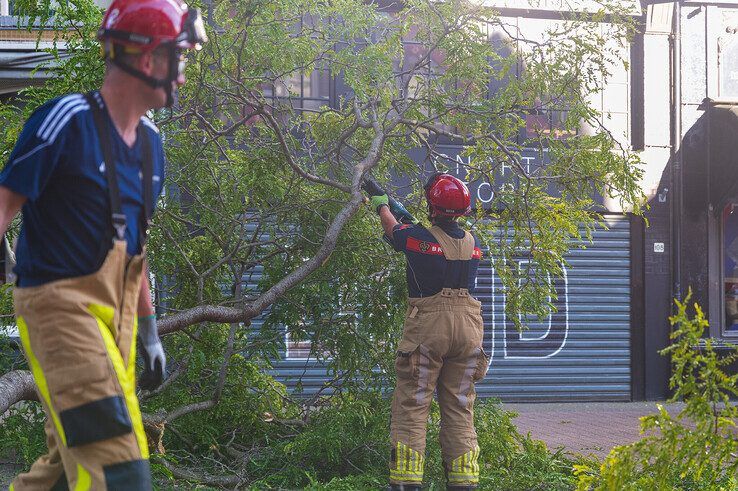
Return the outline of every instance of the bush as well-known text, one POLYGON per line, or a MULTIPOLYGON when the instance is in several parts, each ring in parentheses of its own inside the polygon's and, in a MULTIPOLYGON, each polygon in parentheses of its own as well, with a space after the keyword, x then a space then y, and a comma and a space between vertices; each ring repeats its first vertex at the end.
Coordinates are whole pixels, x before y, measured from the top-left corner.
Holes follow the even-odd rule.
POLYGON ((44 429, 45 415, 41 404, 36 402, 25 402, 14 406, 5 414, 0 427, 0 455, 7 455, 14 456, 17 462, 28 468, 39 457, 47 452, 46 440, 44 429))
MULTIPOLYGON (((273 445, 266 459, 255 461, 251 469, 256 474, 261 471, 267 476, 250 482, 254 489, 274 488, 329 490, 378 489, 386 486, 388 479, 390 401, 377 394, 367 393, 358 396, 335 396, 329 406, 320 410, 298 434, 273 445)), ((482 477, 480 488, 494 490, 570 489, 576 484, 572 472, 573 462, 559 453, 549 453, 544 443, 520 434, 512 421, 514 414, 503 410, 495 400, 477 404, 475 417, 479 438, 482 477)), ((440 412, 435 402, 431 410, 429 425, 425 484, 435 490, 446 489, 438 436, 440 412)))
POLYGON ((647 436, 633 444, 614 448, 599 467, 581 464, 574 467, 579 479, 578 490, 732 490, 738 488, 737 469, 738 441, 735 437, 736 419, 738 409, 730 399, 738 394, 738 375, 727 375, 724 368, 738 358, 734 346, 729 356, 719 356, 714 349, 712 340, 701 338, 709 326, 700 307, 694 304, 694 317, 689 316, 687 309, 691 293, 683 303, 676 301, 677 313, 669 319, 675 328, 671 336, 673 343, 661 353, 671 356, 673 372, 669 387, 675 391, 671 401, 685 401, 685 407, 675 418, 663 406, 659 406, 659 413, 641 418, 641 430, 647 436))
MULTIPOLYGON (((208 482, 207 476, 240 475, 242 485, 254 489, 293 489, 334 490, 381 489, 388 483, 389 431, 390 400, 378 393, 340 394, 319 402, 324 406, 313 410, 306 422, 299 418, 299 405, 286 402, 278 412, 266 413, 262 409, 275 406, 275 399, 268 400, 264 392, 259 398, 244 387, 250 384, 263 388, 275 383, 257 369, 253 369, 250 376, 243 379, 240 394, 227 397, 219 409, 209 414, 207 421, 184 418, 165 435, 166 455, 152 455, 152 466, 159 489, 177 489, 191 481, 175 477, 165 464, 169 463, 196 470, 204 476, 200 482, 208 482)), ((475 417, 480 447, 481 489, 499 490, 570 489, 575 485, 571 460, 558 452, 550 454, 544 443, 520 434, 512 421, 514 414, 504 410, 495 400, 477 403, 475 417)), ((4 452, 15 451, 19 461, 27 467, 46 450, 43 429, 44 414, 38 403, 28 403, 13 408, 0 427, 0 447, 4 452)), ((425 484, 432 490, 446 489, 438 437, 440 412, 434 401, 429 419, 426 476, 425 484)))

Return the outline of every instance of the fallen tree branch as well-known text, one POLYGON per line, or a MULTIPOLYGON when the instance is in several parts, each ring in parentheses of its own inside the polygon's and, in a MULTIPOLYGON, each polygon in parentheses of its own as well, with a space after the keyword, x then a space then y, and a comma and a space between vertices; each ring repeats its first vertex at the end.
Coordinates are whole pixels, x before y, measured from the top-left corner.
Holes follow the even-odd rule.
POLYGON ((160 462, 171 472, 174 477, 188 481, 215 487, 228 488, 234 488, 244 484, 244 479, 238 475, 224 476, 214 476, 204 473, 196 473, 195 471, 173 464, 163 458, 160 462))
POLYGON ((29 371, 15 370, 5 374, 0 377, 0 414, 5 413, 10 407, 19 402, 24 401, 38 401, 38 397, 32 375, 29 371))
POLYGON ((377 164, 387 135, 375 120, 374 125, 375 135, 365 158, 355 165, 351 191, 351 198, 336 215, 327 230, 320 247, 314 256, 279 281, 255 300, 241 309, 214 305, 202 305, 162 318, 159 323, 159 334, 164 335, 172 333, 191 325, 203 322, 230 323, 247 322, 259 315, 290 289, 302 281, 325 263, 335 248, 340 234, 346 224, 363 203, 363 197, 359 188, 363 176, 377 164))

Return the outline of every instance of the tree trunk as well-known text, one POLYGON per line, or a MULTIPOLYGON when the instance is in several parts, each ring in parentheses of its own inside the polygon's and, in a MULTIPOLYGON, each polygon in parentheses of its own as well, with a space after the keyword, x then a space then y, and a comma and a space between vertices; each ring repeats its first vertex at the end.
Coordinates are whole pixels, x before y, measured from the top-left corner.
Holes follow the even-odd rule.
POLYGON ((11 406, 18 402, 26 400, 31 400, 38 401, 38 396, 35 388, 35 384, 31 373, 27 371, 16 370, 6 373, 0 377, 0 415, 4 414, 11 406))

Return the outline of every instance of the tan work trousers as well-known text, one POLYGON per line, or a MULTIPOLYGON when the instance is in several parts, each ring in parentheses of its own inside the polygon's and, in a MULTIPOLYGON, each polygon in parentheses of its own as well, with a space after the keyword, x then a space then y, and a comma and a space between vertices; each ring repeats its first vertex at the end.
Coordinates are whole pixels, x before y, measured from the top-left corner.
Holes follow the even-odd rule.
POLYGON ((47 417, 46 426, 48 453, 37 460, 28 472, 18 476, 10 486, 10 491, 63 489, 86 490, 151 490, 148 448, 135 389, 135 345, 137 322, 137 307, 144 255, 128 258, 125 241, 115 241, 99 271, 91 275, 54 281, 40 286, 14 289, 14 303, 22 345, 47 417))
POLYGON ((476 396, 474 382, 483 378, 487 371, 488 359, 482 348, 483 328, 480 303, 463 290, 445 290, 431 297, 410 299, 403 335, 396 360, 397 383, 392 402, 391 441, 393 446, 390 466, 390 482, 397 484, 421 484, 423 477, 426 441, 426 424, 433 394, 436 390, 441 414, 440 442, 449 485, 477 484, 479 477, 477 436, 473 424, 473 405, 476 396))

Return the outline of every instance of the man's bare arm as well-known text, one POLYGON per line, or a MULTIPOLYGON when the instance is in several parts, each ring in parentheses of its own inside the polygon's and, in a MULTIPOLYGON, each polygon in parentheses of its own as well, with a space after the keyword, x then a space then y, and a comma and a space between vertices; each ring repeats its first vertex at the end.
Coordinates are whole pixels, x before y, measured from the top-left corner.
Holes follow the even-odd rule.
POLYGON ((384 232, 387 237, 392 238, 393 236, 393 230, 395 226, 399 223, 392 214, 388 206, 382 206, 379 211, 379 215, 384 232))
POLYGON ((0 185, 0 237, 5 234, 11 222, 20 210, 27 199, 25 196, 15 192, 4 186, 0 185))

